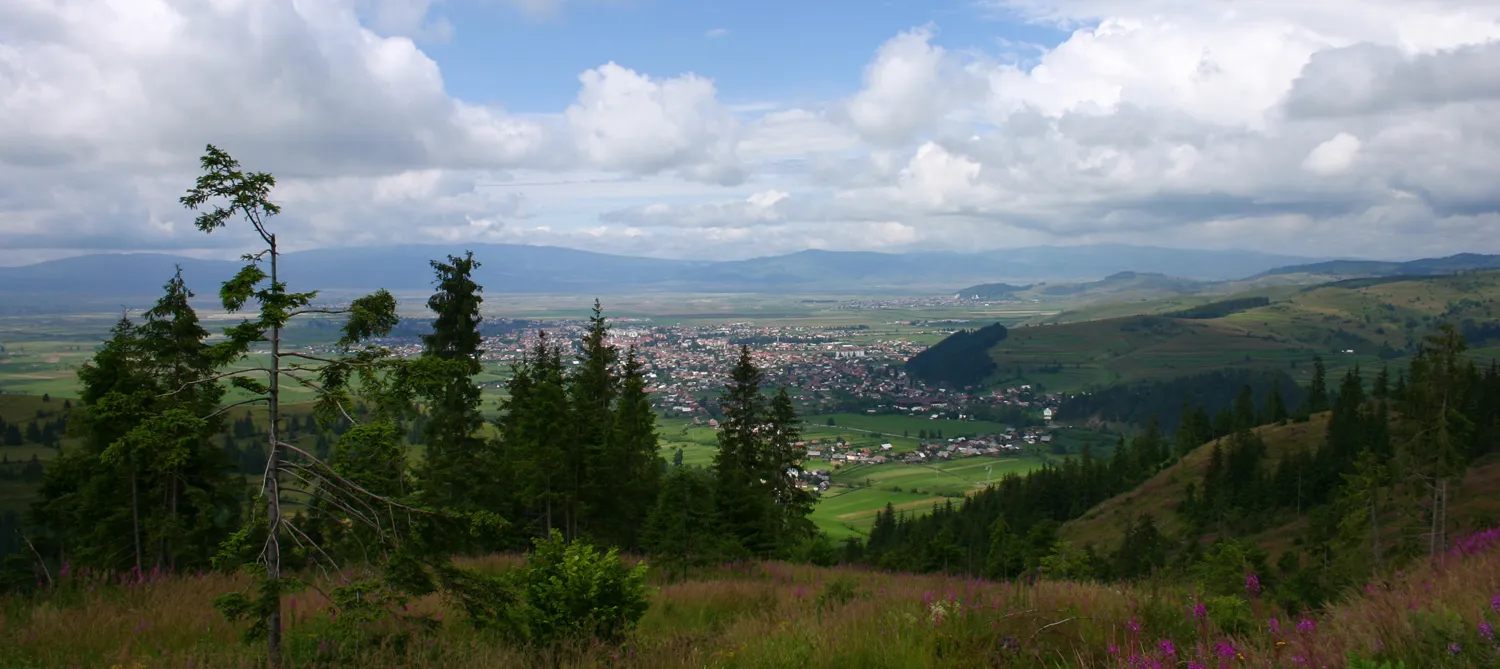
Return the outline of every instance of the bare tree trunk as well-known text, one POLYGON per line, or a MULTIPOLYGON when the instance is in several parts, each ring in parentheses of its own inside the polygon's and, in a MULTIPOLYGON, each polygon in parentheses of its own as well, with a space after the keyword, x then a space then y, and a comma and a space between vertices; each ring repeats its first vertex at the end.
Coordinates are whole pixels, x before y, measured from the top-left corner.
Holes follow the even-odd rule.
MULTIPOLYGON (((268 401, 269 425, 269 453, 266 476, 268 525, 267 552, 267 578, 275 585, 281 577, 279 534, 282 522, 279 493, 279 363, 280 327, 273 327, 271 331, 271 353, 268 401)), ((280 596, 277 590, 275 601, 267 618, 268 663, 272 667, 282 667, 282 629, 280 596)), ((270 235, 270 279, 273 289, 278 280, 277 274, 278 254, 274 235, 270 235)))
POLYGON ((1379 487, 1373 487, 1371 492, 1370 515, 1372 542, 1372 563, 1377 572, 1380 567, 1380 553, 1379 532, 1377 516, 1378 499, 1379 487))
POLYGON ((141 574, 143 553, 141 543, 137 480, 137 476, 134 457, 130 457, 130 479, 133 541, 134 545, 134 565, 137 575, 141 574))

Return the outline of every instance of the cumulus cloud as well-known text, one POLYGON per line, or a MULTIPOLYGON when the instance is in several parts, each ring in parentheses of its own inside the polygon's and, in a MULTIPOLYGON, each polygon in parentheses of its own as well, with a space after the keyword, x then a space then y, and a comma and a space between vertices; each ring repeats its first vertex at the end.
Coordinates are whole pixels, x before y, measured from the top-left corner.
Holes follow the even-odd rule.
POLYGON ((611 62, 580 75, 582 86, 577 103, 567 109, 566 117, 580 152, 596 167, 613 170, 659 171, 674 165, 683 165, 691 177, 733 186, 743 179, 735 154, 736 119, 717 101, 713 81, 690 74, 662 82, 611 62))
POLYGON ((586 9, 559 0, 73 0, 0 2, 0 234, 11 251, 0 263, 90 248, 229 250, 239 238, 196 234, 176 199, 190 183, 203 145, 215 142, 251 169, 273 171, 296 244, 323 245, 431 240, 548 243, 652 255, 731 257, 812 248, 991 248, 1025 243, 1115 241, 1389 256, 1491 249, 1500 233, 1500 5, 1483 0, 1263 0, 1231 3, 1190 0, 989 0, 988 11, 1065 30, 1053 44, 948 49, 937 26, 916 26, 870 46, 867 66, 845 74, 855 93, 838 99, 742 104, 689 62, 666 73, 608 61, 579 73, 575 100, 548 112, 519 114, 498 104, 460 99, 449 88, 429 43, 465 35, 444 18, 458 2, 507 7, 506 20, 537 20, 586 9))

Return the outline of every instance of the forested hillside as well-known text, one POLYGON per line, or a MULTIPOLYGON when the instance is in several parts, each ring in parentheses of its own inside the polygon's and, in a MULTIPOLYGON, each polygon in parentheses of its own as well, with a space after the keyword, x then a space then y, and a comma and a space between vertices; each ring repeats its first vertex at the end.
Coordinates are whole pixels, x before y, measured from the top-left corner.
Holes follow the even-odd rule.
POLYGON ((1002 324, 997 323, 975 330, 962 330, 907 360, 907 370, 912 376, 928 384, 960 387, 984 382, 997 368, 988 351, 996 344, 1006 339, 1008 332, 1002 324))
POLYGON ((1416 358, 1396 375, 1349 370, 1331 393, 1319 366, 1302 405, 1290 412, 1271 398, 1258 403, 1251 388, 1242 385, 1233 409, 1214 419, 1190 404, 1173 439, 1164 435, 1153 417, 1139 436, 1120 443, 1107 459, 1090 453, 1024 476, 1012 476, 958 505, 935 509, 930 516, 913 517, 888 511, 878 519, 860 560, 883 568, 1003 577, 1040 570, 1049 579, 1130 579, 1172 571, 1189 579, 1242 562, 1288 608, 1319 606, 1373 570, 1389 569, 1444 550, 1453 531, 1494 522, 1494 518, 1453 512, 1492 508, 1466 503, 1464 498, 1489 499, 1493 477, 1486 468, 1500 451, 1500 365, 1481 368, 1465 357, 1466 344, 1456 327, 1446 326, 1425 340, 1416 358), (1297 538, 1274 557, 1253 540, 1286 525, 1297 538), (1466 480, 1484 482, 1470 490, 1459 485, 1466 480), (1307 421, 1328 411, 1326 423, 1307 421), (1268 439, 1283 445, 1271 450, 1268 439))

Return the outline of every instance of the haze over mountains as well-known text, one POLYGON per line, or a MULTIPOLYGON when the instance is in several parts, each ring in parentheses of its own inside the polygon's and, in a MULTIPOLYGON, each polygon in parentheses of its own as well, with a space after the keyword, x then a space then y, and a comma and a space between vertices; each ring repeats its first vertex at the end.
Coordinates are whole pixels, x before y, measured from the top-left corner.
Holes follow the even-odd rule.
MULTIPOLYGON (((893 254, 812 250, 737 261, 701 261, 620 256, 558 247, 500 244, 359 247, 320 249, 287 254, 282 261, 283 276, 297 289, 317 288, 331 294, 385 287, 396 292, 422 292, 431 288, 430 260, 471 248, 483 265, 476 276, 489 293, 572 294, 608 295, 632 292, 949 294, 957 286, 977 283, 959 292, 1001 298, 986 286, 1006 289, 1044 282, 1043 293, 1068 292, 1060 283, 1081 282, 1168 285, 1181 292, 1195 292, 1202 286, 1249 279, 1282 281, 1295 274, 1332 277, 1414 275, 1500 267, 1500 257, 1474 254, 1404 262, 1314 259, 1246 251, 1211 251, 1116 245, 1030 247, 973 253, 919 253, 893 254)), ((129 304, 154 296, 179 263, 190 286, 201 295, 210 295, 242 265, 239 261, 198 259, 162 254, 92 254, 0 270, 0 301, 9 307, 46 305, 49 310, 65 310, 57 300, 129 304)))
MULTIPOLYGON (((947 292, 968 282, 1010 280, 1031 282, 1091 280, 1122 271, 1152 272, 1200 280, 1234 279, 1313 259, 1244 251, 1205 251, 1116 245, 1037 247, 971 253, 919 253, 893 254, 812 250, 739 261, 697 261, 618 256, 557 247, 501 244, 483 245, 422 245, 318 249, 284 255, 281 272, 297 288, 365 290, 382 287, 395 291, 423 291, 431 286, 430 260, 471 248, 483 265, 477 277, 490 293, 612 293, 648 291, 765 293, 812 292, 947 292)), ((0 269, 0 291, 10 295, 84 295, 98 298, 154 295, 179 263, 190 286, 201 293, 211 292, 241 266, 239 261, 209 260, 143 253, 139 254, 97 254, 0 269)))

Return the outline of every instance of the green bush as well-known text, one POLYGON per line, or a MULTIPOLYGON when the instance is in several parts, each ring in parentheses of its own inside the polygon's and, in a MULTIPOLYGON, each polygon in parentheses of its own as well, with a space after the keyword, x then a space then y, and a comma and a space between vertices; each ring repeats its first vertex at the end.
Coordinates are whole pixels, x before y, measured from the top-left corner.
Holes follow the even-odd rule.
POLYGON ((1239 596, 1220 596, 1208 598, 1205 602, 1209 619, 1222 630, 1228 634, 1237 636, 1246 634, 1256 627, 1252 622, 1252 612, 1249 603, 1239 596))
POLYGON ((609 643, 617 643, 636 626, 648 607, 644 578, 647 569, 646 565, 628 566, 622 563, 615 548, 601 554, 594 546, 578 541, 568 542, 554 529, 548 538, 534 540, 535 549, 529 556, 525 567, 514 572, 513 584, 520 597, 511 616, 514 634, 535 645, 552 645, 563 641, 593 639, 609 643))

